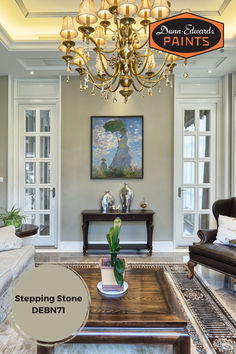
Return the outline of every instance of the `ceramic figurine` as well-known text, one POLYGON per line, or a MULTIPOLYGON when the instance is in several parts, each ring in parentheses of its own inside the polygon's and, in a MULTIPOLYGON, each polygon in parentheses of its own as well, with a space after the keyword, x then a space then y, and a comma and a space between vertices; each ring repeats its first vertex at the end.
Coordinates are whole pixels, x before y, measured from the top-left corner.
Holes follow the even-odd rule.
POLYGON ((128 211, 130 210, 131 205, 134 193, 132 189, 129 187, 127 183, 126 182, 120 191, 120 199, 122 207, 123 210, 128 211))
POLYGON ((109 191, 106 191, 101 200, 101 210, 104 212, 106 212, 114 210, 115 204, 115 200, 113 196, 111 195, 109 191))

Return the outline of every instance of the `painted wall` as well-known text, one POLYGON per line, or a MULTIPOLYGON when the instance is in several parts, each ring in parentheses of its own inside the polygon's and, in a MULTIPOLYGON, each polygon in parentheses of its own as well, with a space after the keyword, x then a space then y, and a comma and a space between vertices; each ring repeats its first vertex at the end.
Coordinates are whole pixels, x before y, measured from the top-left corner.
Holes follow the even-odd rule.
POLYGON ((0 76, 0 177, 4 177, 4 183, 0 182, 0 208, 7 208, 7 174, 8 142, 8 80, 7 76, 0 76))
MULTIPOLYGON (((61 211, 61 241, 82 241, 81 222, 81 213, 83 209, 94 209, 99 208, 99 201, 105 190, 109 190, 114 196, 117 204, 119 203, 118 194, 124 181, 120 180, 90 180, 90 116, 95 115, 144 115, 144 180, 128 180, 128 184, 133 188, 135 193, 132 208, 137 209, 143 197, 146 197, 149 207, 155 211, 154 230, 154 240, 162 240, 167 241, 172 240, 173 228, 172 216, 173 202, 173 132, 174 90, 163 86, 160 94, 156 93, 151 97, 146 95, 143 99, 141 94, 132 96, 126 105, 120 98, 115 105, 111 100, 107 103, 102 100, 99 94, 92 96, 88 93, 80 93, 78 78, 73 77, 68 85, 63 77, 62 81, 62 188, 61 211)), ((145 239, 146 230, 143 224, 128 223, 123 225, 121 236, 121 240, 132 241, 145 239)), ((105 235, 107 231, 107 225, 95 223, 91 227, 89 236, 91 240, 105 240, 105 235)))

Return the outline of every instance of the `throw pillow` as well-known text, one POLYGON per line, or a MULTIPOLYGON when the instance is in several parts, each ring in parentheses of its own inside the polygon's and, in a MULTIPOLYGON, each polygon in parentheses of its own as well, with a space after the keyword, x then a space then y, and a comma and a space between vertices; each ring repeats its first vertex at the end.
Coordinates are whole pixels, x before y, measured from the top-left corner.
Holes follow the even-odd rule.
POLYGON ((234 217, 230 217, 221 215, 220 214, 218 219, 219 225, 216 240, 214 243, 220 243, 232 246, 236 246, 233 244, 229 242, 236 239, 236 218, 234 217))
POLYGON ((0 228, 0 251, 4 251, 13 249, 17 249, 21 247, 23 242, 21 238, 17 237, 15 234, 15 227, 12 225, 6 227, 0 228))

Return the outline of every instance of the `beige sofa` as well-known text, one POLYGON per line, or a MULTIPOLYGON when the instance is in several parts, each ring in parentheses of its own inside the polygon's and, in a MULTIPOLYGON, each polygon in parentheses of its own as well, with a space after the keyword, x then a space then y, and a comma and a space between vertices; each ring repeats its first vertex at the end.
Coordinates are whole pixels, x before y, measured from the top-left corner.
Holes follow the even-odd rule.
MULTIPOLYGON (((9 312, 11 308, 11 297, 12 291, 17 281, 24 272, 34 267, 34 258, 35 250, 33 246, 29 245, 25 246, 22 246, 16 249, 0 251, 0 323, 5 319, 9 312)), ((1 233, 4 231, 1 229, 1 233)))

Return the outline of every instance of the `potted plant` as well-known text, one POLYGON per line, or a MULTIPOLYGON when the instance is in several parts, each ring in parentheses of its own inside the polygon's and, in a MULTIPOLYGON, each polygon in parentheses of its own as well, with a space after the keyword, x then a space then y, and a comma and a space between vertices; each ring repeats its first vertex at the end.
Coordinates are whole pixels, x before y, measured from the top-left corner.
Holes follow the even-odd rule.
POLYGON ((114 221, 113 227, 111 227, 109 233, 106 235, 110 250, 110 258, 100 258, 100 266, 102 278, 102 289, 106 291, 112 290, 121 291, 124 289, 124 279, 126 264, 126 260, 117 257, 119 252, 121 248, 119 245, 119 236, 121 225, 121 220, 118 216, 114 221))
POLYGON ((16 208, 14 204, 10 211, 7 211, 7 209, 3 209, 6 211, 4 213, 0 214, 0 220, 2 220, 5 226, 14 225, 14 226, 16 229, 20 227, 22 223, 22 220, 25 219, 25 216, 21 215, 20 214, 21 211, 20 208, 16 208))

